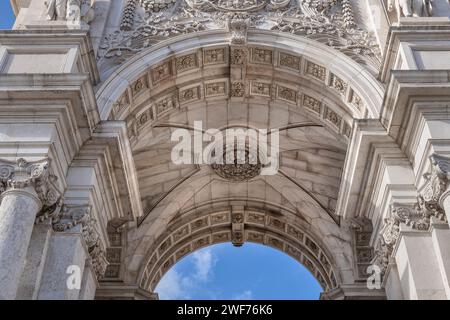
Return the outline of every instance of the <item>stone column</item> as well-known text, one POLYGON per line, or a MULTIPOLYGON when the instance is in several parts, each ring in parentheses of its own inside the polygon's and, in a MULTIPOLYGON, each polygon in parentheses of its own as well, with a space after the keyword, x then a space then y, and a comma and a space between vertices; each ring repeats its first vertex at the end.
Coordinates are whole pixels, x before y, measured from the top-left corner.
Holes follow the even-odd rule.
POLYGON ((48 169, 49 161, 45 160, 34 162, 28 162, 20 158, 17 162, 0 161, 0 188, 1 193, 0 220, 0 299, 15 299, 22 272, 24 268, 27 251, 35 220, 42 207, 53 201, 54 192, 47 184, 49 177, 48 169))

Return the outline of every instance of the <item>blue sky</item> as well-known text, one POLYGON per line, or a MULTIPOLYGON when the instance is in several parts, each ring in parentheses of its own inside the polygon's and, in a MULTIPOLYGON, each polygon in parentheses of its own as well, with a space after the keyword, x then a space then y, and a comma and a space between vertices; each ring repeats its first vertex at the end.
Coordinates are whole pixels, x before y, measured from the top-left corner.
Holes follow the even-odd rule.
POLYGON ((8 0, 0 0, 0 29, 11 29, 15 19, 10 5, 10 1, 8 0))
MULTIPOLYGON (((307 269, 296 261, 285 254, 271 248, 254 244, 246 244, 240 248, 235 248, 230 243, 212 246, 198 251, 188 256, 178 263, 163 277, 156 290, 160 295, 160 299, 232 299, 236 300, 257 299, 318 299, 321 289, 317 282, 307 269)), ((0 29, 11 29, 14 21, 14 16, 8 0, 0 0, 0 29)))
POLYGON ((292 258, 277 250, 261 245, 246 243, 242 248, 235 248, 229 243, 204 248, 186 257, 175 265, 163 278, 158 285, 155 291, 159 293, 161 299, 213 300, 218 299, 245 300, 251 299, 260 300, 266 299, 275 300, 283 299, 294 300, 317 300, 322 290, 318 283, 305 267, 292 258))

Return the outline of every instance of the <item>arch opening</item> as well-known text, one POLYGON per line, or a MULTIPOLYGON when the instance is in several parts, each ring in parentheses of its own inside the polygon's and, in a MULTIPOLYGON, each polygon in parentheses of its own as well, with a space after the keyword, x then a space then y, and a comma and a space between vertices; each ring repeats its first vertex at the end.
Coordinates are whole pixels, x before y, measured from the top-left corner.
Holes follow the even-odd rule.
POLYGON ((306 267, 320 284, 324 291, 328 291, 337 287, 339 274, 332 255, 321 240, 314 236, 312 230, 306 230, 307 224, 301 221, 295 220, 275 211, 265 211, 236 206, 206 213, 192 212, 178 217, 171 222, 160 236, 156 239, 148 250, 142 267, 139 273, 139 284, 141 288, 152 292, 165 274, 178 262, 188 255, 201 249, 212 245, 231 242, 234 246, 239 247, 247 243, 253 243, 268 246, 280 251, 292 257, 306 267))
POLYGON ((204 247, 229 241, 236 245, 252 242, 271 246, 292 256, 311 271, 326 292, 343 283, 351 283, 354 279, 350 228, 335 212, 346 154, 355 119, 375 118, 379 116, 383 90, 377 81, 356 63, 327 47, 299 37, 254 31, 246 46, 232 46, 221 32, 210 32, 200 39, 167 40, 134 57, 118 69, 97 91, 101 119, 126 121, 143 210, 134 227, 127 231, 127 241, 121 270, 113 276, 152 292, 163 275, 183 257, 204 247), (275 176, 252 176, 245 180, 226 179, 209 166, 189 165, 174 166, 171 160, 171 133, 177 129, 187 129, 192 134, 195 120, 203 120, 206 129, 243 128, 279 129, 282 136, 280 140, 280 169, 275 176), (242 222, 232 222, 235 209, 242 213, 242 222), (274 47, 266 46, 268 39, 273 39, 274 47))
POLYGON ((161 300, 185 299, 192 300, 214 300, 218 299, 233 300, 268 300, 272 299, 303 300, 318 300, 323 289, 309 270, 296 260, 280 251, 271 247, 254 243, 246 243, 242 248, 235 248, 229 243, 223 243, 209 246, 188 255, 174 265, 162 278, 154 290, 161 300))

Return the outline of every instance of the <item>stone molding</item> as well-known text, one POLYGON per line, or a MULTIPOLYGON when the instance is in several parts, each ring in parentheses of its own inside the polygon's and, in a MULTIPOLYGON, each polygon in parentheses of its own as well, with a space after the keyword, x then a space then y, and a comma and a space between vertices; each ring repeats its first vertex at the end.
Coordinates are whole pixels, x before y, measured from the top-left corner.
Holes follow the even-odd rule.
MULTIPOLYGON (((400 59, 402 44, 410 44, 424 42, 433 39, 446 39, 449 37, 450 29, 450 19, 429 18, 427 19, 414 18, 416 19, 410 18, 412 23, 404 23, 403 21, 401 26, 392 26, 389 31, 383 55, 383 60, 380 72, 380 80, 384 83, 388 83, 393 70, 397 72, 401 70, 401 66, 397 65, 400 59)), ((427 74, 421 70, 419 71, 423 74, 427 74)))
POLYGON ((159 300, 159 297, 157 293, 144 290, 137 286, 128 285, 115 282, 102 282, 96 292, 95 300, 159 300))

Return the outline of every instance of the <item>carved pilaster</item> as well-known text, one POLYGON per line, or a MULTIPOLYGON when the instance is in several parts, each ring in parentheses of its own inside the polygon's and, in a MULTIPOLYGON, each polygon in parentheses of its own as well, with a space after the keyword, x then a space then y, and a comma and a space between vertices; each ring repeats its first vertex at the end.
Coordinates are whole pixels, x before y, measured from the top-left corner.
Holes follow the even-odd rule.
POLYGON ((106 257, 106 252, 103 246, 98 232, 95 226, 95 221, 92 217, 89 206, 70 206, 64 205, 59 216, 58 217, 54 217, 52 222, 54 231, 59 232, 63 232, 71 230, 80 225, 80 231, 89 253, 91 259, 92 265, 98 279, 104 276, 108 263, 106 257))
POLYGON ((446 216, 442 202, 442 197, 447 195, 449 186, 450 170, 450 159, 434 154, 430 158, 431 164, 431 168, 430 172, 424 175, 426 183, 419 195, 415 204, 409 205, 392 204, 390 207, 390 213, 388 218, 384 222, 383 228, 381 229, 379 238, 376 249, 374 263, 381 267, 383 272, 386 270, 394 248, 399 238, 400 232, 400 224, 404 224, 415 230, 428 231, 431 226, 431 218, 434 217, 436 221, 447 222, 446 216))

